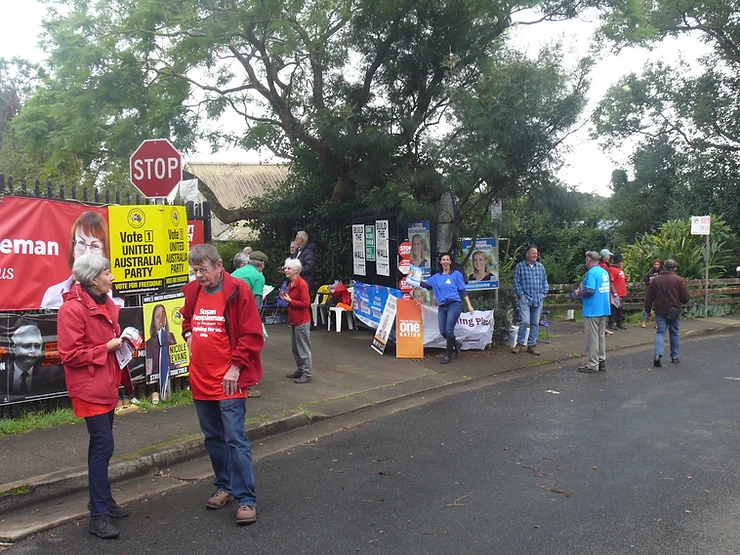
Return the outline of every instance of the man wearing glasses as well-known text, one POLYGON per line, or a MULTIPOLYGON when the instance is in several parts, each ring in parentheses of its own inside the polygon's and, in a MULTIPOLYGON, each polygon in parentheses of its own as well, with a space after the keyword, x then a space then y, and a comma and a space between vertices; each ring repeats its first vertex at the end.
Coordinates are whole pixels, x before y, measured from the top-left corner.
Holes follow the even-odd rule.
POLYGON ((220 509, 233 499, 237 507, 236 524, 248 524, 256 521, 256 498, 250 444, 245 432, 246 402, 249 387, 258 383, 262 375, 260 354, 264 341, 261 321, 254 297, 245 282, 231 276, 223 267, 223 262, 216 248, 212 245, 203 244, 192 247, 188 259, 196 279, 183 287, 185 301, 181 313, 183 318, 182 332, 190 350, 190 386, 200 424, 215 475, 214 479, 215 491, 205 503, 208 509, 220 509))

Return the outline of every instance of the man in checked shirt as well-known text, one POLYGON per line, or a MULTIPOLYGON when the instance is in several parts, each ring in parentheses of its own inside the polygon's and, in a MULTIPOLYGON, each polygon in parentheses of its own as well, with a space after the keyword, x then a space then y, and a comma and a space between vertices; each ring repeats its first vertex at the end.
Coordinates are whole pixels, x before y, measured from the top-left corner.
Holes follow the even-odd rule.
POLYGON ((536 356, 540 356, 540 352, 536 348, 539 323, 544 299, 548 294, 549 286, 545 269, 543 265, 537 261, 539 254, 536 246, 530 246, 526 253, 526 258, 515 266, 513 286, 516 293, 519 319, 519 326, 517 342, 512 349, 513 353, 518 354, 527 342, 527 352, 536 356), (525 339, 528 328, 529 336, 525 339))

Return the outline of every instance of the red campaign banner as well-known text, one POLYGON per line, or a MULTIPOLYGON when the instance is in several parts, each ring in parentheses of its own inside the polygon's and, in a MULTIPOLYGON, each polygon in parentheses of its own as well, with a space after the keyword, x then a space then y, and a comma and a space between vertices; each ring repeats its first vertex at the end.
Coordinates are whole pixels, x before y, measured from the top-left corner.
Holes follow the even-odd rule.
POLYGON ((204 244, 205 242, 204 225, 202 220, 188 220, 188 229, 189 249, 192 249, 193 245, 204 244))
POLYGON ((6 195, 0 199, 0 310, 35 310, 41 308, 60 308, 62 301, 61 295, 72 287, 71 266, 77 253, 97 252, 109 258, 108 218, 106 208, 53 200, 6 195))

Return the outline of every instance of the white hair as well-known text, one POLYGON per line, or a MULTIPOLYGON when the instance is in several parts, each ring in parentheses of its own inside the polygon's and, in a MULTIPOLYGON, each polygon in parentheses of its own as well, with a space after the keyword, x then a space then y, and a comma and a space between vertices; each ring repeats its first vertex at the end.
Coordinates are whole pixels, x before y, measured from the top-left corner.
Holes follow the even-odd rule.
POLYGON ((91 254, 80 255, 75 261, 72 270, 72 274, 75 280, 84 286, 91 286, 95 278, 102 272, 111 268, 110 261, 106 258, 98 254, 91 254))
POLYGON ((287 258, 284 263, 284 267, 285 267, 296 270, 299 274, 300 273, 302 269, 302 265, 300 261, 297 259, 291 258, 287 258))
POLYGON ((308 240, 308 234, 304 231, 301 230, 296 233, 296 237, 298 238, 299 237, 305 241, 307 242, 308 240))

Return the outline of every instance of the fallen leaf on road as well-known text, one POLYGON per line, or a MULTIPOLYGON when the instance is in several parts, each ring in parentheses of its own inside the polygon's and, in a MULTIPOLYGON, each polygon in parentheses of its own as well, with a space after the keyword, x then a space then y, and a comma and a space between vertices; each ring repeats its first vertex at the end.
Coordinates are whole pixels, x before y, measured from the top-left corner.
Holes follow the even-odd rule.
POLYGON ((556 493, 565 497, 569 497, 573 495, 573 492, 567 492, 553 488, 550 487, 546 485, 540 485, 539 488, 547 490, 556 493))
POLYGON ((468 495, 464 495, 455 499, 453 503, 449 504, 446 504, 445 507, 460 506, 465 506, 465 504, 463 503, 458 503, 462 500, 470 496, 468 495))

